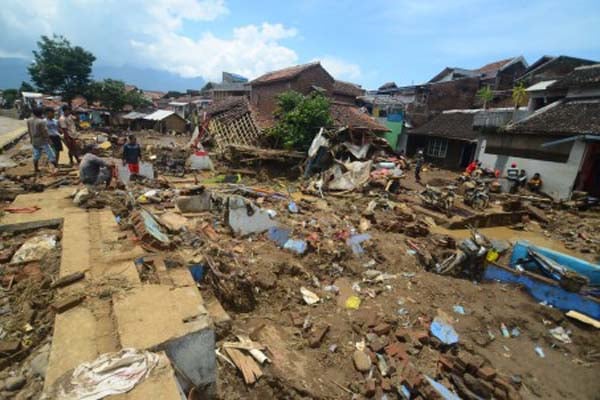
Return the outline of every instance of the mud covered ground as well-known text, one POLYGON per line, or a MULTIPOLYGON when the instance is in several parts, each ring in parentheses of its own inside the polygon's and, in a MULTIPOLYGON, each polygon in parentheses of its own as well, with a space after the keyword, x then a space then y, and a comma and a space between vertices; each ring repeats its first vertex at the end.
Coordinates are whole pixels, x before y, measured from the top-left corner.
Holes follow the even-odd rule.
MULTIPOLYGON (((287 200, 248 198, 263 208, 275 210, 280 225, 291 229, 291 237, 310 241, 309 251, 302 256, 280 248, 264 234, 243 238, 235 238, 223 222, 223 209, 188 216, 188 234, 170 234, 178 244, 175 249, 163 252, 164 256, 185 263, 204 263, 208 254, 219 264, 249 279, 256 304, 250 312, 240 312, 226 302, 221 302, 233 320, 229 329, 219 329, 219 344, 243 333, 266 346, 271 362, 262 366, 264 376, 252 387, 245 384, 239 371, 218 357, 218 390, 221 399, 300 399, 399 398, 398 387, 410 380, 422 398, 436 398, 416 381, 419 374, 427 375, 467 398, 475 391, 485 398, 596 399, 600 391, 597 370, 600 359, 600 342, 597 330, 569 319, 560 311, 538 303, 518 287, 495 283, 481 283, 458 277, 442 276, 425 270, 408 245, 407 239, 420 243, 438 243, 431 240, 464 239, 469 231, 446 229, 421 207, 417 194, 423 187, 415 183, 409 170, 398 195, 385 192, 378 186, 357 193, 327 194, 323 198, 301 193, 300 181, 274 177, 274 172, 245 167, 240 185, 290 194, 299 207, 299 213, 289 213, 287 200), (427 334, 432 320, 439 315, 450 322, 459 335, 459 344, 447 347, 427 334), (363 242, 364 254, 355 255, 345 241, 351 232, 371 234, 371 239, 363 242), (358 346, 372 359, 366 372, 357 371, 353 356, 358 346), (552 336, 549 330, 560 326, 569 332, 571 343, 563 343, 552 336), (316 305, 307 305, 300 294, 302 286, 321 298, 316 305), (349 309, 345 303, 351 295, 360 298, 358 309, 349 309), (386 275, 381 281, 368 281, 374 269, 386 275), (416 236, 406 228, 415 224, 426 228, 416 236), (501 331, 502 324, 519 335, 504 337, 501 331), (481 371, 494 371, 494 377, 480 377, 481 371), (373 212, 364 213, 372 201, 376 205, 373 212), (207 224, 215 231, 207 236, 205 228, 207 224), (535 347, 543 349, 544 359, 536 353, 535 347), (386 372, 382 374, 381 357, 385 362, 386 372)), ((556 208, 539 211, 549 218, 547 222, 533 220, 514 226, 481 229, 489 239, 527 240, 594 261, 599 259, 599 213, 556 208)), ((168 179, 173 189, 185 188, 240 169, 221 164, 216 171, 168 179)), ((422 173, 424 181, 437 184, 453 182, 457 174, 433 169, 422 173)), ((159 215, 172 207, 171 196, 164 203, 144 206, 159 215)), ((209 182, 206 188, 224 196, 231 192, 231 186, 209 182)), ((208 282, 202 282, 199 287, 205 299, 218 295, 208 282)), ((122 215, 123 204, 108 200, 106 204, 122 215)), ((502 202, 493 202, 490 210, 502 210, 502 202)), ((133 187, 137 195, 145 190, 142 184, 133 187)), ((467 207, 461 205, 457 213, 471 213, 467 207)), ((29 169, 25 160, 19 168, 29 169)), ((6 368, 0 378, 8 377, 6 368)))

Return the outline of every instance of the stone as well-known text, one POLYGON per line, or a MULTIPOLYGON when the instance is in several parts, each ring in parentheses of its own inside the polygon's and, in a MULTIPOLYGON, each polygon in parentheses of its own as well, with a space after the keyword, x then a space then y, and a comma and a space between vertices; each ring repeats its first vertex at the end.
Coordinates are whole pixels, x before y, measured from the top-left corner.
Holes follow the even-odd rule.
POLYGON ((0 341, 0 354, 5 355, 7 355, 15 353, 19 349, 20 345, 20 341, 16 340, 4 340, 0 341))
POLYGON ((49 351, 47 350, 41 352, 33 358, 30 364, 30 368, 31 372, 34 376, 39 376, 43 378, 45 377, 49 359, 49 351))
POLYGON ((5 390, 11 391, 15 391, 19 390, 26 384, 26 380, 24 376, 21 375, 13 377, 9 377, 5 382, 5 390))
POLYGON ((367 372, 369 371, 372 364, 371 358, 364 352, 359 350, 356 350, 353 355, 353 360, 355 368, 360 372, 367 372))
POLYGON ((176 201, 176 205, 181 213, 196 213, 200 212, 209 211, 212 207, 212 201, 210 192, 207 191, 201 194, 192 196, 179 196, 176 201))

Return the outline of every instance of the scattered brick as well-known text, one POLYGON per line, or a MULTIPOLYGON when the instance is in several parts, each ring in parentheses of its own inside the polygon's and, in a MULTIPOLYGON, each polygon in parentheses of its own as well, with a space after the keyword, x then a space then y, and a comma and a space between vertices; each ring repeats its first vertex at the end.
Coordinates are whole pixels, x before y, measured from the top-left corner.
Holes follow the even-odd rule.
POLYGON ((391 325, 386 323, 380 323, 373 328, 373 332, 377 334, 378 335, 384 335, 388 334, 391 330, 391 325))
POLYGON ((390 379, 386 378, 383 378, 381 382, 381 389, 385 392, 390 392, 392 391, 392 387, 390 379))
POLYGON ((476 394, 481 396, 485 398, 490 398, 494 388, 489 382, 484 381, 477 378, 469 373, 464 373, 463 378, 464 382, 468 388, 476 394))
POLYGON ((365 396, 367 397, 371 397, 375 395, 376 391, 376 383, 375 379, 367 379, 365 383, 365 396))
POLYGON ((408 342, 410 338, 408 330, 404 328, 400 328, 395 331, 395 335, 398 340, 402 342, 408 342))
POLYGON ((324 338, 329 331, 331 326, 327 325, 317 330, 311 339, 309 344, 311 348, 316 348, 320 346, 324 338))
POLYGON ((402 359, 408 359, 408 355, 406 351, 406 347, 404 344, 396 342, 389 345, 385 348, 385 350, 386 354, 390 357, 394 357, 402 359))
POLYGON ((487 381, 493 381, 497 373, 496 372, 493 368, 492 368, 488 366, 477 369, 479 370, 477 375, 481 378, 485 379, 487 381))
POLYGON ((423 330, 419 330, 417 331, 412 331, 410 332, 410 336, 414 344, 415 343, 420 343, 424 345, 428 343, 429 341, 429 334, 427 331, 423 330))
POLYGON ((54 302, 51 307, 58 313, 62 313, 80 304, 85 298, 85 296, 72 296, 54 302))
POLYGON ((295 327, 302 327, 304 323, 304 319, 300 313, 294 312, 290 314, 290 316, 292 323, 295 327))
POLYGON ((509 381, 506 377, 500 375, 496 375, 493 380, 493 384, 497 387, 501 388, 505 391, 507 391, 511 389, 511 385, 509 381))
POLYGON ((384 340, 380 339, 376 339, 370 343, 369 346, 372 351, 376 353, 380 353, 384 348, 386 346, 386 342, 384 340))
POLYGON ((502 400, 507 400, 508 398, 506 391, 498 387, 496 387, 493 392, 493 396, 495 399, 502 400))
POLYGON ((454 371, 456 368, 455 364, 449 357, 441 355, 443 356, 440 356, 438 362, 442 370, 449 371, 447 372, 454 371))

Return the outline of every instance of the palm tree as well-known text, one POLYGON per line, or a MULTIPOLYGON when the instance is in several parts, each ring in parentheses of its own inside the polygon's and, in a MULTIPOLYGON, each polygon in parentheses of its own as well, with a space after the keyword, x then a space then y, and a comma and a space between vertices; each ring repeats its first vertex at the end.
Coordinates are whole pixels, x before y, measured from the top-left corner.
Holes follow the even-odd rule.
POLYGON ((488 102, 492 101, 494 96, 493 92, 490 86, 488 84, 488 86, 481 88, 477 93, 477 97, 479 97, 483 103, 483 108, 487 110, 488 104, 488 102))
POLYGON ((515 111, 516 111, 520 108, 518 107, 525 105, 527 102, 528 96, 525 87, 522 83, 520 83, 512 89, 512 99, 515 107, 515 111))

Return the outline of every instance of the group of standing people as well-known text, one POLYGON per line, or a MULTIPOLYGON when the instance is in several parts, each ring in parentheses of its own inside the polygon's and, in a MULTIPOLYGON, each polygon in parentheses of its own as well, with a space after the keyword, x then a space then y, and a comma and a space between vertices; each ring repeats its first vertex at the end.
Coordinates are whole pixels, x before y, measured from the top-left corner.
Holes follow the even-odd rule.
POLYGON ((78 140, 78 132, 76 126, 76 117, 72 115, 71 108, 65 105, 62 109, 62 114, 57 121, 55 117, 55 110, 51 108, 44 109, 40 108, 35 108, 32 113, 32 117, 27 120, 27 126, 33 149, 33 161, 35 174, 39 173, 39 161, 44 152, 53 168, 55 174, 58 164, 60 153, 63 149, 63 141, 68 150, 69 160, 71 165, 75 162, 80 163, 80 148, 78 140))

